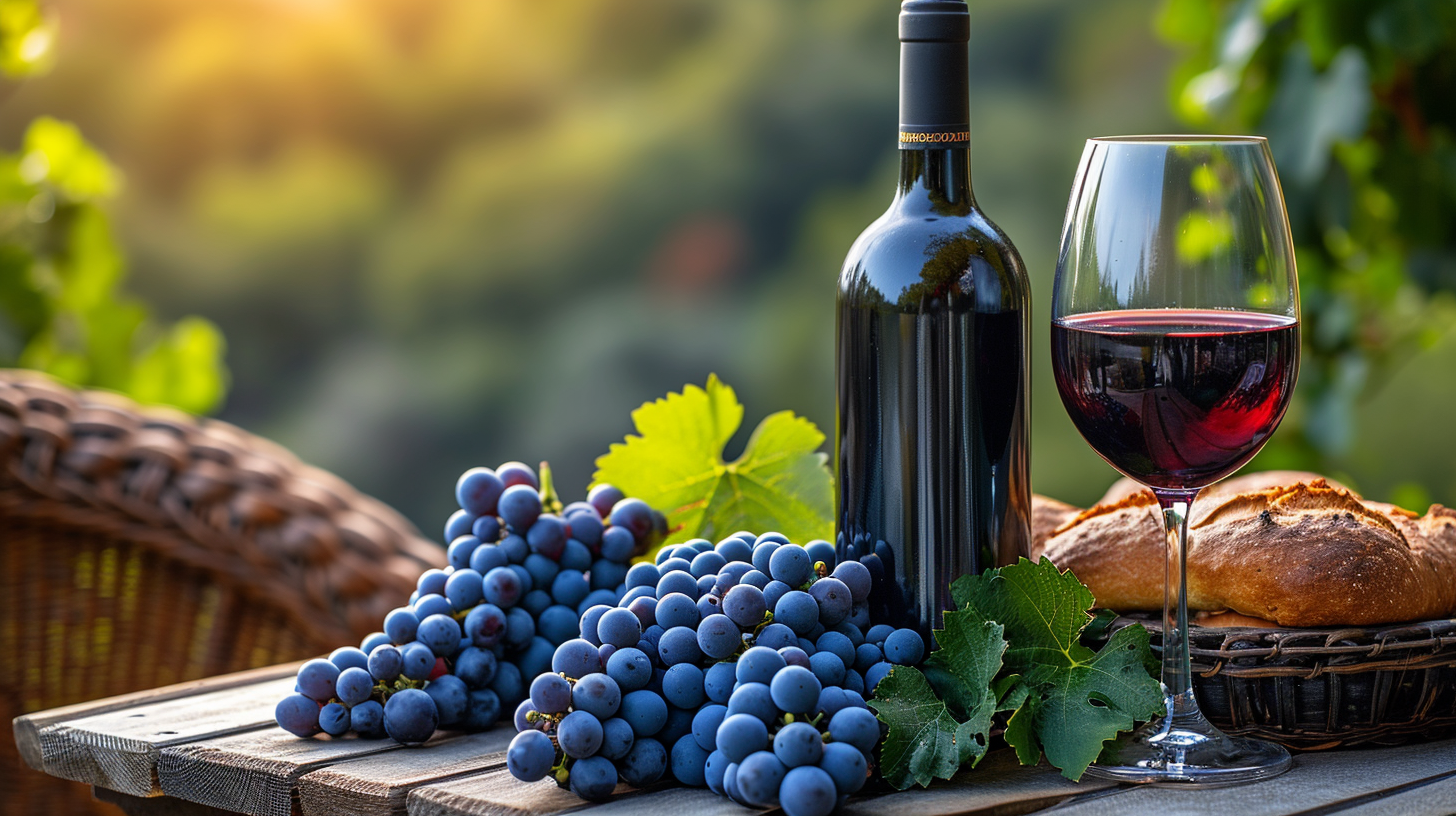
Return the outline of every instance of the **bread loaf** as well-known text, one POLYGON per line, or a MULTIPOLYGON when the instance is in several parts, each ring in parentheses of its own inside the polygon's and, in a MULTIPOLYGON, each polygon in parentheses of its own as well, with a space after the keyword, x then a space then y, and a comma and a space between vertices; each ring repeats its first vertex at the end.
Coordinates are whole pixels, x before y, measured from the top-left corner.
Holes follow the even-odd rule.
MULTIPOLYGON (((1435 504, 1424 517, 1388 504, 1365 501, 1348 489, 1306 472, 1255 473, 1213 486, 1200 495, 1189 514, 1188 591, 1190 609, 1234 613, 1287 626, 1373 625, 1444 617, 1456 612, 1456 512, 1435 504)), ((1162 609, 1166 542, 1157 503, 1151 492, 1123 479, 1093 508, 1071 516, 1061 502, 1033 502, 1034 556, 1043 555, 1072 572, 1092 590, 1099 605, 1119 611, 1151 611, 1162 609), (1061 525, 1048 530, 1048 519, 1066 518, 1061 525)))

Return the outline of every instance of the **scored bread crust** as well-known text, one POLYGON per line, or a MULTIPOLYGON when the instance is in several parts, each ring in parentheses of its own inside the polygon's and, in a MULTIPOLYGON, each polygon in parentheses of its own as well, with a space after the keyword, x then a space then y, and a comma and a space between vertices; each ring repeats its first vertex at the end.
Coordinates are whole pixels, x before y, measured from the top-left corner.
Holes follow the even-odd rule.
MULTIPOLYGON (((1200 495, 1189 514, 1188 591, 1190 609, 1233 612, 1287 626, 1373 625, 1445 617, 1456 611, 1456 511, 1435 504, 1424 517, 1391 505, 1366 501, 1347 489, 1308 472, 1255 473, 1213 486, 1200 495)), ((1158 505, 1152 494, 1124 481, 1112 487, 1103 503, 1070 517, 1043 537, 1035 535, 1033 556, 1043 555, 1087 584, 1101 606, 1125 612, 1162 610, 1165 542, 1158 505)), ((1067 516, 1060 502, 1049 510, 1067 516)))

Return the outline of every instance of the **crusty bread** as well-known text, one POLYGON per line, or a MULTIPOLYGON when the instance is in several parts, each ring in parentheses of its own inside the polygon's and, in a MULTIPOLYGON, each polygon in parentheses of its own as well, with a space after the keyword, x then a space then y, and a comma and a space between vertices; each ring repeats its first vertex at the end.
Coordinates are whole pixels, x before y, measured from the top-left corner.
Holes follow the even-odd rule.
MULTIPOLYGON (((1373 625, 1444 617, 1456 612, 1456 511, 1436 505, 1423 517, 1390 505, 1365 501, 1348 489, 1306 472, 1256 473, 1215 485, 1199 496, 1190 514, 1188 589, 1190 609, 1214 612, 1229 611, 1287 626, 1373 625)), ((1034 502, 1034 555, 1044 555, 1088 584, 1100 605, 1120 611, 1161 610, 1163 596, 1165 540, 1157 504, 1151 493, 1124 479, 1097 506, 1067 518, 1066 504, 1034 502), (1060 517, 1068 519, 1049 533, 1035 521, 1039 511, 1044 520, 1060 517)))

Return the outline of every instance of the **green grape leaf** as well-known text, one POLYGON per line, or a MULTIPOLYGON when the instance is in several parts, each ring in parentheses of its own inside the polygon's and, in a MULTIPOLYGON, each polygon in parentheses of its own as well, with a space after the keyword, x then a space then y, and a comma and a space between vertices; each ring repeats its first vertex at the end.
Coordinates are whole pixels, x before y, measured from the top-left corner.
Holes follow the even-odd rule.
POLYGON ((785 410, 768 416, 754 430, 741 457, 731 462, 724 461, 723 448, 742 423, 744 411, 732 388, 711 374, 705 388, 689 385, 681 391, 643 405, 631 413, 636 432, 597 459, 593 483, 610 483, 666 513, 671 532, 666 544, 701 537, 717 540, 738 530, 777 531, 798 542, 832 538, 832 479, 825 454, 818 452, 825 436, 814 424, 785 410))
POLYGON ((1147 630, 1135 625, 1118 630, 1097 653, 1080 643, 1079 636, 1091 620, 1092 593, 1069 572, 1061 572, 1045 557, 1037 564, 1024 559, 1013 565, 956 580, 951 588, 955 603, 973 618, 1002 624, 1008 644, 1003 660, 1007 670, 1019 674, 1028 691, 1008 723, 1007 738, 1023 761, 1034 761, 1040 751, 1069 778, 1075 781, 1096 758, 1107 740, 1160 712, 1164 704, 1159 684, 1146 669, 1151 658, 1147 630))
POLYGON ((881 751, 880 773, 892 786, 903 790, 913 785, 928 786, 933 779, 950 779, 962 765, 975 765, 988 749, 990 729, 998 701, 991 684, 1001 667, 1001 655, 1006 646, 1000 625, 958 611, 944 614, 944 629, 935 632, 939 647, 926 662, 924 672, 905 666, 896 667, 880 681, 869 704, 888 729, 881 751))

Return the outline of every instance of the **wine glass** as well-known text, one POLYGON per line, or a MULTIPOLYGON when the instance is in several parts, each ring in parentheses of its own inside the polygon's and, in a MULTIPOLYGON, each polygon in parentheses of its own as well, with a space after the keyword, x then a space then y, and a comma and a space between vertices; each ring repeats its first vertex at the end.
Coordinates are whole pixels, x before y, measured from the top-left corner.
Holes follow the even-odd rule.
POLYGON ((1063 230, 1054 293, 1052 336, 1054 376, 1065 407, 1084 438, 1114 468, 1152 489, 1161 508, 1167 539, 1161 675, 1167 714, 1111 744, 1088 773, 1121 781, 1210 786, 1268 778, 1288 769, 1290 754, 1277 744, 1225 735, 1203 717, 1191 687, 1186 586, 1187 513, 1197 491, 1235 472, 1256 454, 1281 421, 1296 381, 1299 350, 1298 300, 1295 263, 1284 202, 1266 139, 1240 136, 1135 136, 1088 140, 1073 186, 1063 230))

